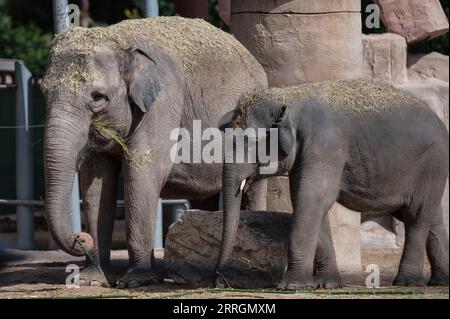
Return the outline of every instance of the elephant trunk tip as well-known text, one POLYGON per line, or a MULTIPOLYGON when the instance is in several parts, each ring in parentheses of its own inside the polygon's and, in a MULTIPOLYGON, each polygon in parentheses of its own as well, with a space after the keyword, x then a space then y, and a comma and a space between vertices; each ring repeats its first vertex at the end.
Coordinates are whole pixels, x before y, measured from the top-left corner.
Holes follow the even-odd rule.
POLYGON ((66 251, 70 254, 74 256, 83 256, 93 250, 94 246, 93 238, 89 234, 84 232, 78 233, 69 233, 67 237, 67 241, 68 245, 62 245, 63 247, 67 247, 66 251))

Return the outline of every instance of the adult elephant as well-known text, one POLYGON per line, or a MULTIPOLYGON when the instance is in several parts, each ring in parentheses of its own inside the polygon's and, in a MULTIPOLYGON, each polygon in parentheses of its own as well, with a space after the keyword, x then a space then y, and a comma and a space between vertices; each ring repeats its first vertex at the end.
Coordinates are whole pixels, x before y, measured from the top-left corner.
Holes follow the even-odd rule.
MULTIPOLYGON (((222 164, 173 163, 169 158, 174 142, 169 139, 174 129, 185 128, 192 134, 193 120, 201 120, 202 127, 217 127, 220 118, 235 107, 239 98, 243 93, 267 88, 267 81, 263 69, 251 54, 230 35, 201 20, 194 20, 177 17, 166 17, 153 19, 128 20, 109 27, 91 28, 73 28, 55 37, 50 52, 49 67, 42 84, 48 107, 44 147, 46 187, 46 210, 50 230, 57 243, 70 255, 84 255, 88 250, 95 262, 89 260, 81 276, 82 284, 108 284, 103 272, 97 266, 108 267, 119 170, 123 171, 127 244, 131 267, 118 283, 119 288, 143 286, 161 278, 152 265, 152 256, 157 202, 159 197, 201 199, 220 193, 222 164), (87 233, 73 234, 70 229, 70 196, 74 175, 78 169, 80 174, 87 233)), ((258 208, 258 199, 253 191, 248 205, 258 208)))

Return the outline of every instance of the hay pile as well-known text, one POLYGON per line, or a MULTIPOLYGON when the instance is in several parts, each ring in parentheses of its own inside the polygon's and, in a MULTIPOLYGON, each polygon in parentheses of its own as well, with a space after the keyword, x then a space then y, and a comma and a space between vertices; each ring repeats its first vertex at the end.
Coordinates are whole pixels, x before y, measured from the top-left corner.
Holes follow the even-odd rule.
POLYGON ((224 66, 237 64, 239 58, 248 69, 256 74, 259 69, 259 65, 255 58, 230 34, 224 32, 201 19, 190 19, 179 17, 161 17, 156 18, 126 20, 108 27, 82 28, 78 27, 70 29, 56 36, 52 43, 50 54, 50 64, 42 85, 43 91, 49 91, 62 85, 68 85, 71 89, 75 90, 83 84, 93 81, 98 75, 90 71, 89 58, 101 49, 110 48, 128 49, 138 43, 149 44, 166 52, 178 60, 188 74, 201 69, 206 61, 212 64, 219 64, 224 66))
POLYGON ((255 107, 264 103, 271 102, 285 103, 289 106, 293 100, 301 99, 313 99, 321 102, 337 110, 349 114, 362 113, 360 114, 387 111, 392 107, 401 104, 421 107, 426 104, 417 98, 403 91, 386 86, 376 84, 362 80, 338 80, 304 84, 292 87, 280 88, 274 88, 261 92, 244 95, 241 99, 235 112, 233 119, 233 123, 235 127, 246 126, 249 111, 255 107))

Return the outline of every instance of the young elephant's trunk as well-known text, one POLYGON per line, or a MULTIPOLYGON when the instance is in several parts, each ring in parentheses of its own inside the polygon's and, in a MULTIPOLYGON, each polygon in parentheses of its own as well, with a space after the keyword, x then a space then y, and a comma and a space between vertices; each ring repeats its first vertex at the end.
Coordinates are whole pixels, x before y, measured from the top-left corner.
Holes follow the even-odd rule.
POLYGON ((222 189, 223 193, 223 225, 222 244, 217 265, 215 270, 214 279, 214 285, 218 288, 223 288, 224 286, 221 273, 225 265, 231 256, 233 249, 239 223, 241 202, 242 196, 241 183, 238 179, 237 169, 234 164, 224 164, 223 171, 223 185, 222 189))
POLYGON ((87 140, 89 128, 89 124, 78 115, 67 111, 67 108, 54 106, 49 110, 45 129, 44 148, 45 181, 46 191, 46 213, 50 231, 55 240, 65 252, 75 256, 83 256, 86 250, 91 250, 93 246, 93 242, 91 236, 86 233, 73 234, 71 230, 71 194, 78 157, 87 140))

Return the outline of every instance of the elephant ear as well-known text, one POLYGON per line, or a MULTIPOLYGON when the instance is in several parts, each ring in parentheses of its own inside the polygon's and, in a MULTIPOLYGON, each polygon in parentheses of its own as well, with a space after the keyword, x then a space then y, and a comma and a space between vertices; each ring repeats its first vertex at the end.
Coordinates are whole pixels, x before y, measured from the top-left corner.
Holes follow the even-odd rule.
POLYGON ((148 112, 151 106, 159 95, 161 89, 157 65, 154 59, 152 59, 150 54, 140 49, 131 48, 132 59, 129 77, 129 95, 133 102, 144 112, 148 112))
POLYGON ((230 128, 234 113, 234 110, 225 114, 220 120, 218 124, 219 129, 224 132, 226 128, 230 128))
POLYGON ((272 128, 278 128, 278 142, 279 150, 285 157, 291 152, 294 147, 294 137, 292 131, 292 125, 289 113, 288 106, 284 105, 274 112, 275 114, 273 119, 272 128))

